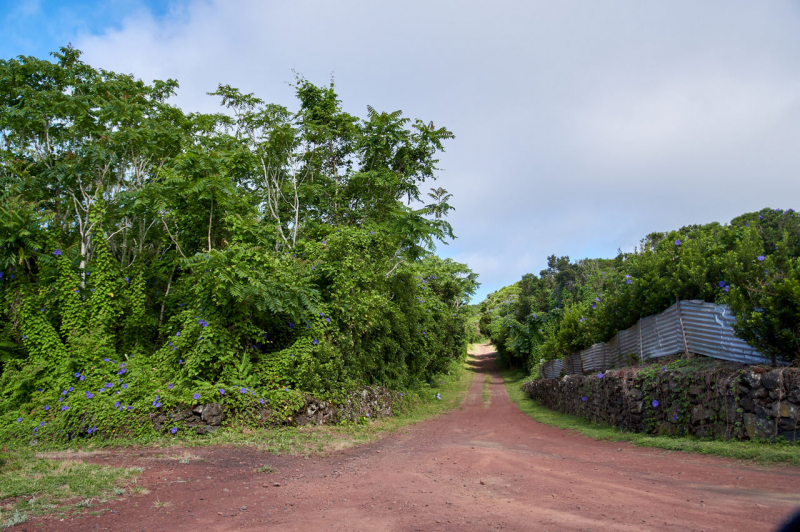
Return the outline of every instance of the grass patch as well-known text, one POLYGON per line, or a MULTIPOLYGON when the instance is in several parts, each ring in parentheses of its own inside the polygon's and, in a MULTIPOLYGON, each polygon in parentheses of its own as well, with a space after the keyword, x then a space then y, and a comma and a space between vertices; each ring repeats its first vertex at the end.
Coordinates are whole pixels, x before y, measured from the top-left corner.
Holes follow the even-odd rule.
POLYGON ((275 469, 270 466, 265 464, 256 469, 255 471, 259 473, 264 473, 269 474, 274 473, 277 471, 275 469))
POLYGON ((489 374, 485 374, 484 383, 482 389, 482 399, 485 407, 489 407, 490 395, 490 389, 489 387, 491 383, 491 377, 489 374))
POLYGON ((135 468, 117 468, 86 463, 73 460, 58 461, 36 457, 31 451, 5 451, 0 468, 0 529, 24 522, 30 516, 42 515, 66 510, 65 505, 72 501, 71 508, 88 508, 93 500, 111 496, 123 486, 134 481, 141 469, 135 468))
POLYGON ((583 418, 551 410, 530 399, 521 389, 522 385, 528 377, 523 370, 506 370, 501 373, 509 396, 519 406, 520 410, 540 423, 576 432, 597 440, 622 441, 631 443, 637 446, 663 449, 671 451, 691 452, 743 460, 751 460, 762 464, 779 463, 800 466, 800 445, 782 442, 773 443, 750 441, 729 441, 697 438, 688 436, 658 436, 627 432, 605 424, 597 424, 583 418))

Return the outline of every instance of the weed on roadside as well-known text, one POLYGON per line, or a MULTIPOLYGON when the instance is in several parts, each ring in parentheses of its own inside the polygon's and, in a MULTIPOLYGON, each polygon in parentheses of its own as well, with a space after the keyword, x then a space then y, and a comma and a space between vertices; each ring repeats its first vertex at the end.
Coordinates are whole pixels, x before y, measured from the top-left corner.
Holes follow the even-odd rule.
POLYGON ((491 375, 487 374, 485 377, 484 382, 482 389, 482 400, 484 404, 484 407, 488 407, 489 405, 491 393, 490 394, 491 375))
POLYGON ((50 513, 72 500, 79 500, 72 505, 79 508, 87 508, 93 499, 110 495, 122 486, 133 481, 141 469, 133 468, 117 468, 86 463, 74 460, 65 460, 59 461, 36 457, 31 451, 4 451, 4 460, 0 470, 0 523, 5 528, 21 523, 21 519, 50 513))

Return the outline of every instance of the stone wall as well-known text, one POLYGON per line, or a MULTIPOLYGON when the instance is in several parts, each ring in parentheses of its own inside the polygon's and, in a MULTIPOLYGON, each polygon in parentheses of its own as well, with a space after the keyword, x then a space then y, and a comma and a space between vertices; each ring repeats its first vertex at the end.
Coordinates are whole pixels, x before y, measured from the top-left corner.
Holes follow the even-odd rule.
POLYGON ((774 439, 778 436, 795 442, 800 432, 800 368, 783 368, 743 367, 726 363, 720 363, 699 367, 682 367, 670 370, 663 366, 638 369, 628 368, 585 376, 573 375, 555 379, 541 379, 525 383, 522 387, 528 396, 549 408, 631 431, 655 434, 689 434, 700 437, 715 436, 726 439, 774 439))
MULTIPOLYGON (((311 396, 304 397, 304 405, 284 419, 273 419, 272 410, 268 405, 261 406, 255 411, 248 411, 248 418, 257 422, 261 425, 278 424, 292 424, 297 425, 335 423, 343 420, 356 421, 363 417, 373 419, 392 415, 395 403, 399 400, 400 394, 381 387, 365 387, 365 388, 351 392, 341 404, 318 400, 311 396)), ((223 404, 211 403, 181 408, 176 408, 166 412, 153 412, 148 416, 156 432, 165 432, 178 424, 201 435, 209 434, 221 426, 227 417, 227 409, 223 404)))

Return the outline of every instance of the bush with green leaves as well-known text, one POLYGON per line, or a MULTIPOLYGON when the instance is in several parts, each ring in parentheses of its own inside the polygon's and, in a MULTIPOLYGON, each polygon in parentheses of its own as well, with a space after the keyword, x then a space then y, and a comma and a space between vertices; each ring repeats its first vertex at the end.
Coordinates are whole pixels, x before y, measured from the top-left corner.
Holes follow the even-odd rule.
POLYGON ((0 438, 71 438, 149 429, 144 421, 151 413, 184 405, 222 401, 238 410, 257 409, 268 403, 272 412, 289 412, 308 393, 336 400, 360 386, 379 384, 398 388, 428 381, 465 357, 471 313, 466 303, 477 287, 477 276, 464 265, 436 257, 434 243, 454 237, 446 218, 451 194, 439 187, 423 195, 422 184, 436 178, 436 155, 453 135, 443 127, 370 108, 363 119, 344 112, 333 85, 321 87, 299 77, 294 85, 300 108, 294 112, 223 84, 211 95, 221 98, 225 114, 188 114, 168 103, 178 86, 174 79, 147 84, 130 76, 92 68, 80 60, 80 52, 67 46, 54 55, 54 62, 28 57, 0 61, 0 319, 0 438))

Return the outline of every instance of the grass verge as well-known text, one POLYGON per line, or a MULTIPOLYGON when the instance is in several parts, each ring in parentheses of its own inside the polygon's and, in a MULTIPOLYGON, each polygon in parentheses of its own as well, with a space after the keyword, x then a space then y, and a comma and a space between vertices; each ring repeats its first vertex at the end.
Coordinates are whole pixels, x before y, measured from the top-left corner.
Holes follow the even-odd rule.
POLYGON ((129 485, 135 483, 137 475, 142 471, 138 468, 117 468, 91 464, 73 460, 58 461, 36 457, 31 451, 11 451, 0 454, 0 529, 23 523, 31 516, 55 513, 62 517, 85 510, 116 496, 124 495, 129 485))
POLYGON ((523 412, 540 423, 576 432, 597 440, 624 441, 638 446, 656 448, 672 451, 691 452, 743 460, 751 460, 762 464, 779 463, 800 466, 800 446, 787 443, 774 443, 747 441, 729 441, 676 436, 656 436, 622 431, 617 428, 603 424, 597 424, 583 418, 551 410, 530 399, 521 389, 523 382, 529 377, 522 370, 506 370, 501 372, 508 394, 523 412))

